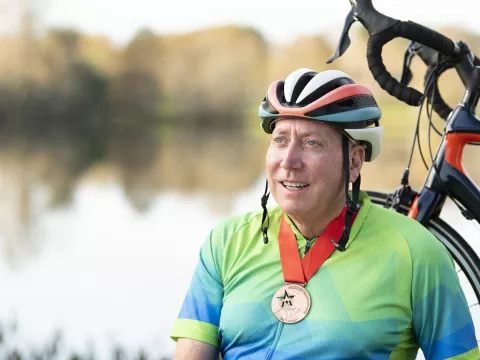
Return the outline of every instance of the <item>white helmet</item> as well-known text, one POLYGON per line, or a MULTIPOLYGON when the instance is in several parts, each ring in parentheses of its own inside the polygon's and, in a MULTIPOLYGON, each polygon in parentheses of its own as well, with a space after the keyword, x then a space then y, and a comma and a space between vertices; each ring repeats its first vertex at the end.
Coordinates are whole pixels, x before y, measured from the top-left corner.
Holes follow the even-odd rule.
POLYGON ((259 108, 259 115, 261 119, 261 125, 265 132, 271 133, 277 120, 283 117, 296 117, 323 122, 337 128, 348 137, 361 142, 366 148, 365 161, 372 161, 379 155, 381 147, 381 141, 383 134, 383 127, 378 124, 382 114, 370 90, 364 86, 356 84, 347 74, 337 70, 330 70, 319 73, 309 69, 302 68, 295 71, 288 76, 285 81, 276 81, 271 84, 264 99, 259 108))

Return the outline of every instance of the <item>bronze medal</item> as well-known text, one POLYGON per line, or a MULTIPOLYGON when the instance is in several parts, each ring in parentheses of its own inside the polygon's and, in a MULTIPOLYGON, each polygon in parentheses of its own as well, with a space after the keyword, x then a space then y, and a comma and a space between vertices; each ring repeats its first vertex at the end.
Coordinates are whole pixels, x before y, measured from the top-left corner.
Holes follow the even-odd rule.
MULTIPOLYGON (((327 226, 310 251, 301 259, 298 249, 297 240, 291 228, 285 219, 286 215, 282 216, 279 230, 278 241, 281 263, 284 280, 286 284, 277 291, 273 297, 271 303, 271 308, 274 315, 277 319, 284 323, 297 323, 306 317, 311 307, 311 301, 310 296, 304 286, 330 256, 334 252, 335 247, 331 239, 338 238, 342 235, 344 224, 344 217, 347 210, 345 206, 340 215, 331 222, 327 226)), ((354 221, 356 214, 353 214, 354 221)))
POLYGON ((304 287, 298 284, 287 284, 279 289, 272 298, 271 307, 274 316, 280 321, 284 323, 297 323, 304 319, 310 310, 311 302, 310 295, 304 287))

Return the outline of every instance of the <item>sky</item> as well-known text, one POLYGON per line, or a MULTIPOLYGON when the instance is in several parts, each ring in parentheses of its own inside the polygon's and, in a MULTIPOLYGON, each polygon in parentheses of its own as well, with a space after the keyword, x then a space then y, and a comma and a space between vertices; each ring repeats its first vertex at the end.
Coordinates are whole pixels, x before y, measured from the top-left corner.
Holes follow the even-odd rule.
MULTIPOLYGON (((228 24, 238 24, 256 27, 268 40, 275 42, 289 42, 299 35, 325 32, 338 35, 343 25, 344 19, 350 8, 349 0, 303 0, 299 1, 247 0, 233 2, 226 0, 205 0, 201 1, 185 0, 142 0, 128 1, 106 0, 0 0, 0 32, 11 31, 16 28, 22 8, 29 7, 34 9, 37 19, 37 24, 42 28, 53 27, 72 27, 89 34, 103 34, 111 38, 114 43, 121 45, 129 41, 139 29, 147 27, 159 34, 184 33, 207 27, 228 24)), ((457 0, 453 2, 442 2, 430 0, 374 0, 375 7, 386 15, 403 20, 410 20, 430 26, 454 25, 466 27, 470 30, 480 33, 480 24, 477 12, 472 10, 478 6, 478 0, 457 0)))

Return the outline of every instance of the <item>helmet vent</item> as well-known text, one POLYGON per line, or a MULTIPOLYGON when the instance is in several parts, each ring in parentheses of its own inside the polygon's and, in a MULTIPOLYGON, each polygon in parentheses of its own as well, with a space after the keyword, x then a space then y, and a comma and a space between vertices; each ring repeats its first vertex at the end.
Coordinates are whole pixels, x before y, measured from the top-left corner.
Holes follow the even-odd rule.
POLYGON ((343 77, 345 78, 338 78, 330 81, 319 87, 311 93, 305 97, 302 101, 300 101, 297 105, 301 106, 305 106, 317 100, 323 96, 336 89, 344 85, 354 84, 353 80, 349 78, 343 77))

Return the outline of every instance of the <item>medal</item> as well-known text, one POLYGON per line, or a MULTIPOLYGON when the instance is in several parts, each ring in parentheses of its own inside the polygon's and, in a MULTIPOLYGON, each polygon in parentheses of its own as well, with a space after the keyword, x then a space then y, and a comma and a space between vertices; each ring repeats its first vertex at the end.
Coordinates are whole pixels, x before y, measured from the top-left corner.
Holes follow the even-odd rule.
POLYGON ((310 296, 306 289, 302 286, 297 284, 287 284, 278 290, 272 298, 271 307, 273 313, 276 318, 282 322, 287 323, 296 323, 305 318, 309 311, 311 302, 310 296))
MULTIPOLYGON (((279 232, 278 240, 282 269, 286 285, 282 286, 274 295, 271 302, 271 309, 275 317, 280 321, 286 323, 297 323, 306 317, 311 307, 311 299, 309 293, 304 287, 310 279, 330 256, 334 252, 335 248, 332 239, 339 238, 342 234, 345 220, 346 206, 338 217, 328 224, 311 249, 301 260, 296 239, 290 226, 285 219, 286 214, 282 216, 279 232)), ((354 213, 352 223, 356 216, 354 213)))

